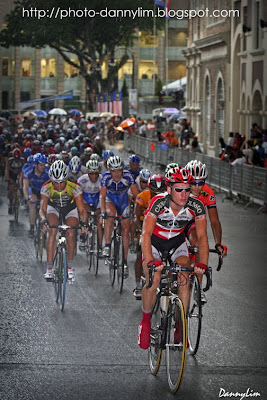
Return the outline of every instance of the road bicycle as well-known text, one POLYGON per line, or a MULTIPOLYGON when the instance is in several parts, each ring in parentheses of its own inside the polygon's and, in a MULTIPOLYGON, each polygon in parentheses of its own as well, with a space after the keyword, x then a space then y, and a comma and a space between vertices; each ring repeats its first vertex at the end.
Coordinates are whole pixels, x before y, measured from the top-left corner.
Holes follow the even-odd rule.
MULTIPOLYGON (((202 311, 203 306, 201 300, 201 290, 198 275, 194 274, 190 274, 190 299, 188 311, 187 315, 188 337, 189 347, 189 351, 191 355, 195 355, 198 350, 200 341, 202 324, 202 320, 203 316, 202 311)), ((223 262, 223 259, 219 251, 214 249, 209 249, 209 253, 215 253, 219 255, 219 258, 217 270, 218 271, 220 270, 223 262)), ((189 251, 192 256, 198 254, 199 250, 197 247, 189 246, 189 251)), ((209 287, 213 286, 212 285, 212 268, 208 266, 209 276, 209 287)), ((208 289, 204 288, 203 290, 204 292, 208 289)))
POLYGON ((98 273, 99 259, 99 242, 98 231, 97 218, 99 214, 99 212, 93 211, 88 211, 89 216, 88 223, 88 232, 86 244, 86 254, 88 263, 89 271, 92 269, 94 273, 96 277, 98 273))
POLYGON ((65 306, 66 294, 66 289, 68 277, 67 255, 66 240, 66 234, 69 229, 77 229, 77 227, 61 224, 63 225, 49 225, 49 228, 54 228, 58 229, 58 237, 56 250, 55 255, 53 260, 52 277, 52 281, 54 286, 56 297, 56 302, 60 304, 60 310, 63 311, 65 306))
POLYGON ((36 201, 36 217, 35 221, 34 238, 35 254, 37 259, 41 262, 43 261, 43 252, 45 248, 46 238, 46 233, 43 232, 43 225, 39 214, 40 206, 40 201, 36 201))
POLYGON ((117 281, 119 292, 122 293, 124 278, 124 267, 125 263, 124 250, 124 245, 122 235, 122 231, 121 220, 129 217, 119 216, 107 216, 106 218, 114 218, 114 226, 113 233, 111 239, 110 257, 105 260, 105 263, 108 264, 109 269, 109 273, 111 286, 114 286, 116 275, 117 272, 117 281))
MULTIPOLYGON (((149 364, 152 375, 157 375, 160 368, 163 351, 166 350, 166 364, 168 384, 172 393, 176 393, 181 384, 186 362, 187 344, 187 325, 186 316, 183 304, 178 294, 178 290, 179 286, 186 284, 187 278, 182 272, 188 272, 194 276, 194 267, 184 267, 177 264, 164 257, 163 260, 167 263, 162 271, 160 284, 156 294, 156 300, 153 307, 151 317, 151 326, 149 354, 149 364)), ((147 288, 152 286, 155 265, 149 268, 149 281, 147 288)), ((208 290, 210 283, 210 274, 208 270, 205 272, 207 279, 206 290, 208 290)))

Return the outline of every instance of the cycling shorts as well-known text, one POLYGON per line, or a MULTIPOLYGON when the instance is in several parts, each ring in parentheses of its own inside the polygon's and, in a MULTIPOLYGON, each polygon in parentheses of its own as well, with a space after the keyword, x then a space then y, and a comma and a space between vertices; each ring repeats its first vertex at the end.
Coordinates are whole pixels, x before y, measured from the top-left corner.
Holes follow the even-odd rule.
MULTIPOLYGON (((78 209, 76 208, 74 208, 65 215, 64 216, 64 211, 62 214, 65 219, 72 217, 79 219, 78 213, 78 209)), ((55 214, 59 219, 59 212, 53 207, 49 205, 47 207, 47 215, 50 214, 55 214)))
POLYGON ((100 194, 99 192, 94 194, 90 194, 90 193, 83 192, 83 196, 84 202, 90 206, 92 210, 96 210, 96 209, 100 208, 100 202, 99 200, 100 194))
POLYGON ((185 241, 185 237, 184 234, 180 234, 168 240, 159 238, 155 235, 151 235, 152 252, 153 258, 157 260, 161 260, 162 258, 163 253, 167 251, 171 260, 175 261, 178 257, 183 256, 189 257, 189 252, 188 247, 185 241))
POLYGON ((130 215, 130 210, 128 198, 128 192, 121 194, 118 195, 114 194, 107 194, 106 199, 106 203, 111 202, 113 203, 116 209, 118 215, 126 217, 129 217, 130 215))

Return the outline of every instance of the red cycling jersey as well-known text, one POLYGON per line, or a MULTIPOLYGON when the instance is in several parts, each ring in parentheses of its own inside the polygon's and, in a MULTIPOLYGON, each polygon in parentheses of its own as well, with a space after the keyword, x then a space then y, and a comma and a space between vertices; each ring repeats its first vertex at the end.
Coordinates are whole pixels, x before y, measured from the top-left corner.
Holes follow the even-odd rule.
POLYGON ((201 192, 200 195, 196 196, 193 196, 200 200, 204 205, 205 207, 210 208, 215 208, 216 206, 216 198, 213 190, 206 184, 204 184, 201 192))

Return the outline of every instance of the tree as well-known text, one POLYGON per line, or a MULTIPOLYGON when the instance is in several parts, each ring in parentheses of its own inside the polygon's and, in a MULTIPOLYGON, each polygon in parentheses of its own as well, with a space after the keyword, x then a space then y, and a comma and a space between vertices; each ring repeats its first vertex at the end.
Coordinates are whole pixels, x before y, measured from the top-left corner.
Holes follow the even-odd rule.
POLYGON ((162 82, 160 78, 158 77, 156 81, 155 88, 155 96, 159 96, 162 91, 162 82))
MULTIPOLYGON (((110 3, 110 0, 80 0, 76 3, 69 0, 46 0, 45 6, 43 0, 18 0, 13 10, 6 18, 6 25, 0 33, 0 45, 4 47, 15 46, 27 46, 41 48, 45 46, 49 46, 55 49, 67 63, 77 68, 80 74, 86 81, 87 89, 92 97, 97 93, 99 85, 101 92, 108 92, 114 90, 119 69, 130 59, 127 50, 133 43, 137 30, 151 30, 153 26, 152 9, 153 2, 149 0, 122 0, 114 0, 110 3), (116 63, 110 63, 107 77, 102 80, 101 71, 101 65, 105 62, 113 61, 117 59, 116 63), (125 50, 119 59, 116 50, 117 46, 123 46, 125 50), (148 17, 144 16, 145 10, 149 10, 148 17), (73 55, 76 55, 78 61, 73 61, 73 55), (137 13, 134 18, 133 12, 137 13), (126 16, 122 16, 123 11, 126 16)), ((156 18, 157 26, 159 29, 164 23, 164 18, 156 18)))
POLYGON ((123 98, 128 97, 128 89, 126 81, 126 79, 123 80, 123 85, 121 89, 122 94, 123 98))

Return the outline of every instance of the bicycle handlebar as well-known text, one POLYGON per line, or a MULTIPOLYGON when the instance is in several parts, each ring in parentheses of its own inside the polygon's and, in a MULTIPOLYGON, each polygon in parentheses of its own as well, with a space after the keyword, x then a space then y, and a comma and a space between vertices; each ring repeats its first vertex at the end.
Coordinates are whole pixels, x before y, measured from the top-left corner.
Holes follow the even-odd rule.
MULTIPOLYGON (((167 271, 176 273, 181 272, 186 272, 195 273, 194 271, 194 267, 184 267, 175 263, 176 262, 172 262, 171 264, 164 267, 162 271, 167 271)), ((210 288, 212 283, 211 280, 211 267, 210 267, 205 271, 204 275, 205 275, 207 279, 206 286, 203 290, 205 293, 210 288)), ((149 282, 146 286, 147 289, 151 287, 153 282, 154 274, 156 265, 152 264, 149 268, 148 266, 149 272, 149 282)))
MULTIPOLYGON (((220 271, 221 268, 223 264, 223 258, 221 254, 221 252, 216 249, 209 249, 210 254, 211 253, 215 253, 219 255, 219 259, 217 269, 215 270, 220 271)), ((189 250, 191 254, 198 254, 199 252, 199 248, 197 247, 192 246, 188 246, 189 250)))
POLYGON ((80 228, 76 226, 60 225, 48 225, 50 229, 51 228, 56 228, 60 230, 61 231, 66 231, 68 229, 78 229, 80 228))

